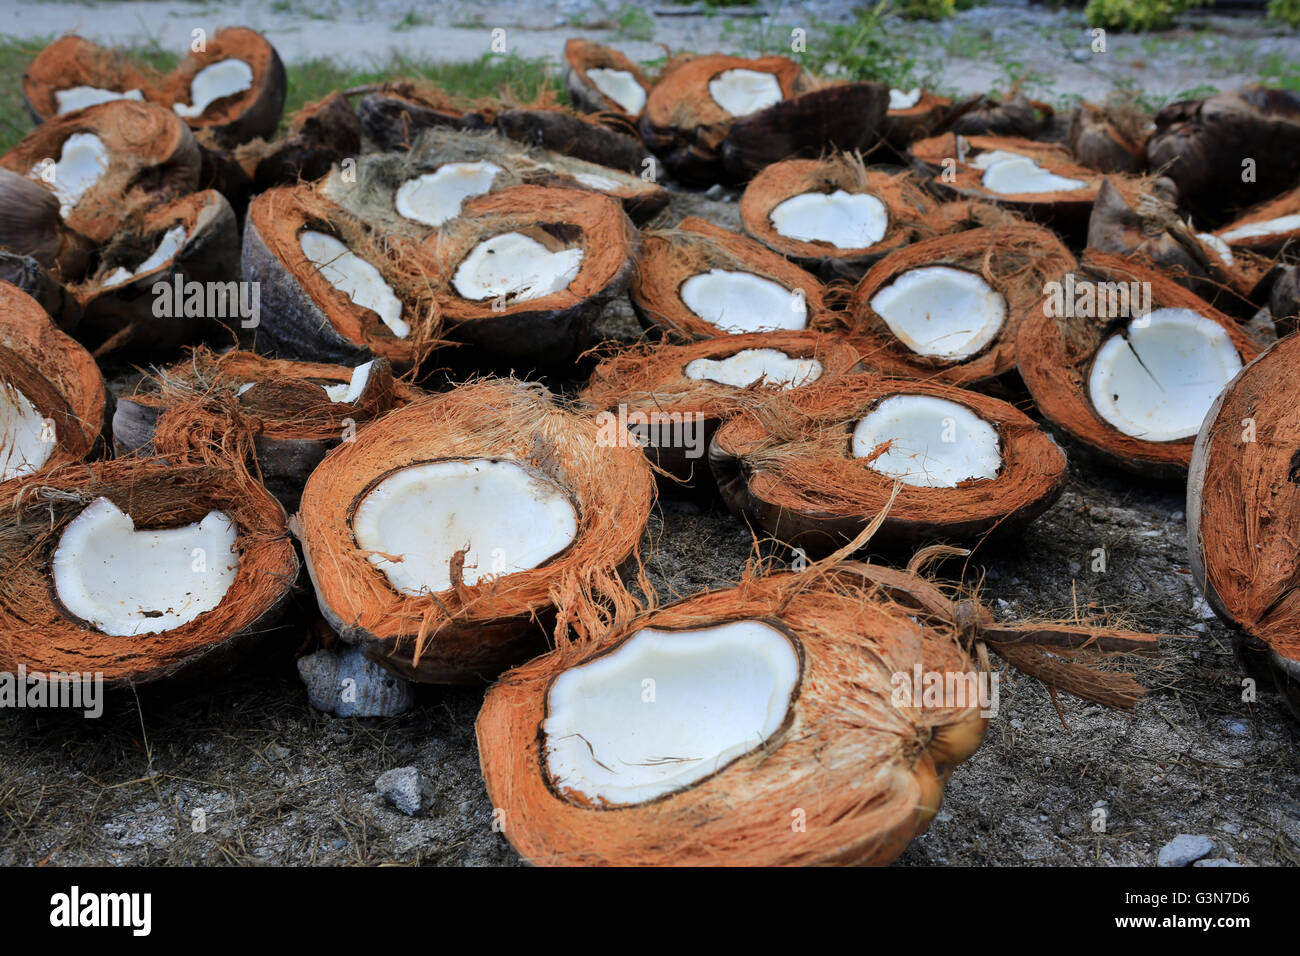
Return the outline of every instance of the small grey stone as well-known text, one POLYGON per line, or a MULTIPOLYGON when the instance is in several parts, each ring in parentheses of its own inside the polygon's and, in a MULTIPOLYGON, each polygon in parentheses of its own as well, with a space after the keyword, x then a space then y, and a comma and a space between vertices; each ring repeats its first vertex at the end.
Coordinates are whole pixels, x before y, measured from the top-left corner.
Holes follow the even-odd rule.
POLYGON ((386 800, 403 813, 413 816, 422 812, 431 805, 433 797, 433 788, 427 779, 416 767, 404 767, 390 770, 381 775, 376 782, 376 789, 386 800))
POLYGON ((1208 859, 1200 859, 1193 863, 1193 867, 1241 867, 1243 864, 1231 861, 1224 858, 1212 858, 1208 859))
POLYGON ((1234 719, 1226 722, 1226 729, 1231 733, 1238 736, 1247 736, 1250 732, 1250 725, 1247 721, 1240 719, 1234 719))
POLYGON ((1209 837, 1204 835, 1180 834, 1159 850, 1157 862, 1158 867, 1185 867, 1210 855, 1215 849, 1214 841, 1209 837))

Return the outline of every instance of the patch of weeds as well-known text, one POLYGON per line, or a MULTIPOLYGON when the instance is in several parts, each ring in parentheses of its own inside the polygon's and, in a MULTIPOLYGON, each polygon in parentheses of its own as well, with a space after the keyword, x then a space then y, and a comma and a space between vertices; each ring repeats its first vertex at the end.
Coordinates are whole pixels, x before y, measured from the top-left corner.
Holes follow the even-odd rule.
POLYGON ((936 21, 949 18, 955 13, 957 8, 955 0, 901 0, 899 15, 906 19, 936 21))
POLYGON ((652 39, 654 30, 654 19, 643 7, 631 4, 623 4, 611 16, 614 32, 619 39, 645 42, 652 39))
POLYGON ((1300 0, 1270 0, 1267 11, 1269 17, 1293 27, 1300 27, 1300 0))
POLYGON ((890 0, 884 0, 875 7, 859 10, 852 24, 835 24, 804 56, 805 62, 814 72, 842 76, 849 80, 886 82, 892 86, 905 88, 916 85, 919 63, 908 37, 893 34, 892 29, 903 24, 887 17, 891 5, 890 0))
POLYGON ((413 9, 408 9, 407 13, 391 28, 395 32, 404 32, 422 26, 431 25, 433 21, 421 15, 413 9))
POLYGON ((1259 66, 1259 75, 1262 81, 1268 85, 1295 91, 1300 91, 1300 63, 1290 58, 1284 58, 1282 54, 1275 52, 1266 56, 1259 66))
POLYGON ((1089 0, 1084 12, 1088 25, 1119 31, 1141 32, 1166 29, 1172 25, 1177 15, 1191 8, 1204 5, 1207 0, 1089 0))

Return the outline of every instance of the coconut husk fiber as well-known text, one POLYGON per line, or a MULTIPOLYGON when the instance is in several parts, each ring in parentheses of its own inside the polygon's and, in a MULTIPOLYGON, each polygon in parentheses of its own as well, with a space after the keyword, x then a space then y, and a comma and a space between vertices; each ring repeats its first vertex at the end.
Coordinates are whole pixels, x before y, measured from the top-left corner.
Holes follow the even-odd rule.
POLYGON ((1059 280, 1076 267, 1075 259, 1051 230, 1029 224, 975 229, 929 239, 902 248, 879 261, 855 288, 846 316, 849 337, 863 358, 864 365, 882 375, 920 379, 954 385, 973 385, 1004 375, 1015 368, 1017 332, 1022 322, 1042 309, 1044 284, 1059 280), (908 271, 943 264, 977 274, 1002 296, 1007 315, 997 336, 981 351, 966 359, 953 360, 921 355, 896 336, 869 304, 874 295, 908 271))
MULTIPOLYGON (((580 110, 587 112, 613 111, 623 113, 627 112, 619 103, 601 92, 587 74, 588 70, 598 68, 622 71, 631 75, 639 86, 648 94, 653 84, 628 57, 616 49, 579 38, 569 38, 564 47, 565 73, 565 82, 570 101, 580 110)), ((633 119, 640 114, 627 114, 633 119)))
POLYGON ((833 312, 825 285, 811 274, 756 241, 695 217, 687 217, 675 228, 646 232, 629 294, 634 309, 644 328, 662 331, 677 339, 696 341, 728 334, 692 311, 681 298, 681 286, 689 277, 715 269, 750 273, 775 281, 788 289, 801 292, 807 309, 809 328, 827 330, 839 324, 833 312))
POLYGON ((1053 504, 1066 482, 1066 457, 1048 435, 1016 408, 998 399, 943 384, 854 375, 824 385, 800 389, 732 417, 716 432, 708 455, 719 489, 732 511, 753 528, 809 554, 827 554, 853 541, 883 513, 873 545, 909 546, 941 539, 973 540, 1017 530, 1053 504), (885 398, 898 394, 932 396, 963 405, 995 428, 1003 462, 995 479, 969 479, 952 488, 910 486, 868 468, 869 460, 852 457, 850 444, 853 427, 885 398))
POLYGON ((925 235, 925 220, 934 213, 936 204, 917 183, 912 173, 866 168, 860 153, 835 153, 821 159, 793 159, 767 166, 748 184, 740 200, 741 219, 746 231, 765 245, 827 281, 838 279, 858 280, 876 260, 925 235), (781 202, 806 193, 833 193, 840 190, 853 194, 870 194, 886 205, 889 224, 882 240, 868 247, 847 250, 822 241, 805 241, 780 235, 771 222, 771 213, 781 202))
POLYGON ((280 186, 315 181, 328 174, 334 165, 361 152, 361 126, 354 110, 343 92, 333 92, 320 100, 308 103, 290 117, 285 135, 270 141, 258 138, 236 148, 232 157, 240 166, 257 192, 280 186))
POLYGON ((637 445, 604 443, 595 417, 564 410, 544 388, 507 379, 486 379, 397 409, 331 453, 312 474, 303 493, 297 528, 321 610, 334 631, 395 672, 413 679, 438 683, 478 682, 545 649, 549 635, 562 642, 570 633, 591 634, 631 600, 617 575, 618 566, 635 557, 654 497, 654 475, 637 445), (411 596, 398 592, 355 542, 350 520, 360 498, 379 480, 407 466, 439 459, 510 459, 535 469, 568 490, 580 517, 577 537, 567 549, 538 567, 466 584, 438 594, 411 596))
POLYGON ((273 136, 279 124, 287 92, 287 79, 283 64, 275 49, 259 32, 243 27, 227 27, 208 38, 202 51, 191 50, 164 81, 160 91, 168 104, 191 103, 191 82, 201 70, 222 60, 239 59, 252 68, 253 78, 249 89, 214 101, 198 116, 185 118, 191 128, 207 130, 219 145, 230 147, 256 139, 273 136))
MULTIPOLYGON (((1128 322, 1129 318, 1090 318, 1075 316, 1050 316, 1043 310, 1028 317, 1021 325, 1017 345, 1019 371, 1040 413, 1051 427, 1065 434, 1088 453, 1126 471, 1157 479, 1182 480, 1192 453, 1193 438, 1159 442, 1148 441, 1122 433, 1098 416, 1087 395, 1087 382, 1094 355, 1108 336, 1128 322)), ((1245 363, 1260 351, 1236 323, 1166 275, 1136 261, 1088 249, 1080 260, 1079 279, 1096 282, 1149 283, 1152 309, 1187 308, 1223 327, 1245 363)))
POLYGON ((157 460, 124 460, 71 465, 0 485, 0 573, 7 584, 0 592, 0 670, 11 671, 24 664, 29 671, 102 673, 106 687, 135 686, 178 675, 205 676, 229 670, 262 640, 284 606, 298 573, 298 562, 281 506, 249 476, 228 469, 172 466, 157 460), (99 632, 67 614, 56 600, 50 570, 51 557, 68 523, 99 497, 106 497, 133 518, 137 530, 183 525, 201 520, 210 510, 224 511, 238 527, 239 569, 221 605, 185 624, 153 635, 115 636, 99 632))

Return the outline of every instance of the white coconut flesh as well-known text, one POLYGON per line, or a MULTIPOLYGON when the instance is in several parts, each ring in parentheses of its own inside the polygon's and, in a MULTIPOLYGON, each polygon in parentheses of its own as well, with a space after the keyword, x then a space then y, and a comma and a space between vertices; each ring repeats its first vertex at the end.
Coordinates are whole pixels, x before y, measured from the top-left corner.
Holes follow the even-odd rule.
POLYGON ((358 306, 375 312, 383 324, 399 338, 406 338, 410 331, 409 325, 401 318, 402 304, 376 267, 349 250, 346 245, 333 236, 311 230, 304 230, 299 237, 300 246, 305 257, 317 267, 321 276, 358 306))
POLYGON ((693 275, 683 282, 679 292, 682 301, 694 314, 724 332, 734 334, 761 331, 796 330, 806 328, 808 319, 806 300, 800 292, 791 290, 773 280, 750 273, 717 269, 693 275))
POLYGON ((888 109, 892 111, 909 109, 913 107, 920 101, 922 93, 919 87, 904 91, 891 88, 889 92, 889 102, 888 109))
POLYGON ((69 612, 107 635, 131 636, 158 633, 180 627, 219 606, 237 577, 239 559, 235 548, 238 528, 224 512, 211 511, 199 522, 177 527, 136 531, 133 519, 105 497, 93 500, 63 531, 52 560, 53 583, 59 600, 69 612))
POLYGON ((559 484, 510 460, 473 459, 432 462, 404 467, 383 479, 365 495, 353 514, 352 527, 359 548, 375 552, 368 560, 383 571, 395 589, 410 596, 452 588, 451 562, 456 552, 467 549, 462 573, 464 584, 471 585, 486 577, 509 574, 537 567, 566 549, 577 537, 579 518, 572 501, 559 484))
POLYGON ((1300 214, 1291 214, 1276 218, 1255 222, 1251 222, 1219 234, 1221 241, 1232 242, 1246 239, 1285 234, 1291 232, 1300 230, 1300 214))
POLYGON ((933 395, 899 394, 884 399, 855 426, 850 443, 853 457, 870 459, 866 465, 873 470, 912 486, 951 488, 966 480, 996 478, 1002 462, 998 435, 992 425, 965 406, 933 395))
POLYGON ((207 66, 200 70, 191 81, 191 104, 176 103, 173 108, 180 117, 195 118, 201 116, 211 104, 223 98, 243 92, 251 88, 253 81, 253 70, 249 64, 239 59, 229 58, 207 66))
POLYGON ((405 218, 431 226, 438 226, 459 215, 464 199, 488 193, 496 176, 503 171, 499 165, 485 161, 468 162, 446 163, 433 172, 426 173, 402 183, 395 192, 394 203, 396 211, 405 218))
POLYGON ((58 113, 61 114, 111 101, 122 99, 138 101, 143 100, 142 91, 134 89, 123 92, 82 85, 55 91, 54 95, 58 113))
POLYGON ((605 192, 615 191, 622 188, 624 184, 610 176, 596 173, 577 171, 572 174, 577 181, 590 188, 605 192))
POLYGON ((110 155, 107 147, 99 137, 91 133, 74 133, 63 142, 60 155, 51 172, 46 162, 35 164, 28 175, 46 183, 51 189, 60 202, 60 214, 64 219, 68 216, 84 194, 91 189, 109 167, 110 155))
POLYGON ((889 220, 887 206, 875 196, 867 193, 848 193, 842 189, 831 193, 803 193, 782 201, 768 214, 773 227, 782 236, 802 241, 821 241, 842 249, 857 249, 870 247, 881 240, 887 231, 889 220))
POLYGON ((1042 167, 1030 157, 1004 150, 994 150, 975 156, 970 165, 984 171, 981 181, 985 189, 1004 195, 1034 194, 1072 191, 1086 188, 1087 182, 1057 175, 1042 167))
POLYGON ((47 429, 45 419, 30 400, 16 387, 8 383, 0 383, 0 481, 34 472, 44 465, 52 455, 56 444, 53 423, 47 429))
POLYGON ((1235 258, 1229 245, 1220 237, 1210 233, 1197 233, 1197 238, 1215 253, 1220 260, 1226 265, 1231 266, 1235 264, 1235 258))
POLYGON ((632 114, 639 114, 645 105, 647 94, 631 72, 624 70, 597 67, 586 71, 586 75, 602 94, 615 102, 626 112, 632 114))
POLYGON ((1225 328, 1187 308, 1161 308, 1131 322, 1127 329, 1108 338, 1097 352, 1089 378, 1089 395, 1094 408, 1103 420, 1126 435, 1154 442, 1179 440, 1195 435, 1216 398, 1242 367, 1242 361, 1225 328))
POLYGON ((1004 297, 978 274, 947 266, 927 266, 905 271, 871 297, 869 305, 899 341, 918 354, 948 360, 963 360, 977 354, 997 337, 1006 319, 1006 303, 1004 297))
POLYGON ((825 370, 817 359, 792 357, 779 349, 743 349, 723 359, 702 358, 693 360, 684 367, 684 374, 688 379, 713 381, 720 384, 743 388, 761 381, 766 386, 787 390, 804 386, 819 379, 825 370))
POLYGON ((731 69, 718 74, 709 81, 708 90, 715 103, 732 116, 739 117, 764 109, 781 101, 784 97, 778 79, 771 73, 746 69, 731 69))
POLYGON ((349 403, 357 401, 363 394, 368 383, 373 364, 372 360, 356 367, 352 371, 349 382, 325 386, 325 390, 332 403, 349 403))
POLYGON ((186 227, 182 225, 168 230, 163 236, 154 252, 133 269, 118 267, 103 280, 102 285, 106 287, 124 283, 146 274, 160 267, 173 258, 183 247, 188 234, 186 227))
POLYGON ((506 296, 517 301, 532 300, 563 290, 578 276, 583 259, 583 249, 576 247, 552 251, 539 241, 516 231, 497 235, 476 245, 458 266, 453 278, 453 285, 460 296, 469 300, 480 301, 506 296))
POLYGON ((614 650, 559 675, 549 690, 547 716, 543 723, 547 771, 556 788, 601 804, 639 804, 688 787, 768 741, 784 723, 801 674, 797 653, 789 638, 771 625, 755 620, 741 620, 705 628, 671 631, 646 628, 636 632, 614 650))

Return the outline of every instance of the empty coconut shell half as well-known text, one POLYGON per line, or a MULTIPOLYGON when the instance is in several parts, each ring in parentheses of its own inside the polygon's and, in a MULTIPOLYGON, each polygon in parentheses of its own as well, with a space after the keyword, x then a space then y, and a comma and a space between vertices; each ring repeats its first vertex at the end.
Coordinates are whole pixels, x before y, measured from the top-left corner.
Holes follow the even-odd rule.
POLYGON ((675 228, 645 233, 637 268, 630 290, 630 299, 640 322, 648 329, 657 329, 681 339, 696 340, 752 332, 794 331, 835 325, 824 284, 810 273, 753 240, 694 217, 687 217, 675 228))
POLYGON ((1300 517, 1300 493, 1297 449, 1300 445, 1300 410, 1292 392, 1300 355, 1300 340, 1290 334, 1254 359, 1218 396, 1201 426, 1189 466, 1187 496, 1188 547, 1193 574, 1209 605, 1226 621, 1238 629, 1237 652, 1251 674, 1274 684, 1300 718, 1300 594, 1297 590, 1300 568, 1294 538, 1300 517))
POLYGON ((653 464, 682 484, 712 484, 707 462, 708 442, 724 418, 771 395, 837 379, 858 369, 860 359, 855 349, 839 336, 807 331, 731 335, 683 345, 668 345, 627 350, 603 360, 595 369, 580 399, 606 413, 600 420, 614 431, 631 430, 653 464))
POLYGON ((212 675, 229 669, 268 633, 290 594, 300 567, 281 506, 252 478, 223 468, 173 466, 156 460, 125 460, 70 466, 7 483, 0 491, 0 569, 7 586, 0 590, 0 670, 11 671, 21 665, 32 671, 103 676, 106 686, 136 686, 183 673, 212 675))
POLYGON ((879 261, 854 289, 849 308, 850 337, 867 367, 887 376, 920 378, 955 385, 969 385, 993 379, 1015 369, 1017 333, 1022 322, 1041 310, 1044 285, 1062 280, 1076 266, 1074 258, 1051 230, 1025 224, 976 229, 937 237, 904 247, 879 261))
POLYGON ((22 90, 25 105, 35 122, 39 124, 62 114, 119 98, 142 101, 162 102, 158 89, 162 78, 155 71, 134 61, 124 53, 101 46, 74 34, 67 34, 48 44, 32 61, 23 77, 22 90))
POLYGON ((924 220, 934 212, 935 204, 910 173, 866 168, 859 154, 838 153, 821 159, 792 159, 765 167, 747 186, 740 200, 740 214, 745 230, 759 241, 827 281, 843 277, 855 281, 879 258, 927 234, 924 220))
POLYGON ((131 394, 119 397, 111 426, 117 455, 165 456, 169 461, 246 466, 290 512, 296 509, 303 485, 326 452, 396 406, 420 393, 394 382, 389 364, 380 358, 354 368, 272 359, 239 350, 218 354, 201 347, 183 361, 148 373, 131 394))
POLYGON ((437 683, 479 682, 546 649, 550 629, 595 626, 588 614, 592 601, 629 601, 616 569, 636 552, 654 496, 654 478, 643 454, 633 442, 607 442, 595 418, 565 410, 540 386, 502 379, 469 384, 394 411, 330 453, 308 480, 295 520, 322 614, 339 635, 403 677, 437 683))
POLYGON ((942 384, 857 375, 790 393, 732 417, 716 431, 708 456, 719 488, 730 509, 755 529, 809 554, 827 554, 853 541, 882 514, 873 543, 891 547, 943 539, 972 540, 1019 529, 1054 503, 1066 480, 1066 458, 1055 442, 1025 415, 1002 400, 942 384))
POLYGON ((564 50, 565 68, 565 84, 571 102, 579 109, 585 112, 618 111, 634 120, 640 115, 653 85, 635 64, 618 50, 596 43, 578 38, 571 38, 566 42, 564 50))
POLYGON ((1017 343, 1018 369, 1044 419, 1090 453, 1125 470, 1152 478, 1181 480, 1186 473, 1195 436, 1219 392, 1259 350, 1234 321, 1161 272, 1117 256, 1087 250, 1077 272, 1044 294, 1044 308, 1022 322, 1017 343))
POLYGON ((13 285, 0 281, 0 482, 87 459, 101 450, 109 399, 98 365, 80 344, 57 328, 39 303, 13 285))

